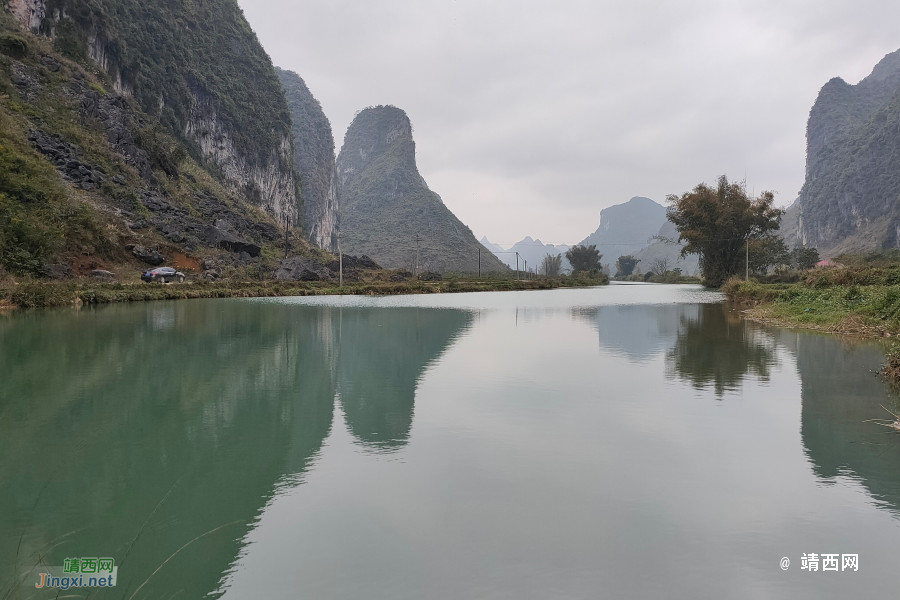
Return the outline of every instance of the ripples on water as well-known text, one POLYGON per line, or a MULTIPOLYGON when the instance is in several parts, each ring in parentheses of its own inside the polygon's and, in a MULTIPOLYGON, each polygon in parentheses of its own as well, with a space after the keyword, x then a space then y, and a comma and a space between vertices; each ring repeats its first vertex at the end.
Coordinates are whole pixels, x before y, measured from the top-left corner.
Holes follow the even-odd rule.
POLYGON ((23 313, 0 318, 0 598, 37 597, 17 583, 40 560, 53 565, 70 556, 114 556, 120 566, 118 596, 132 593, 167 558, 195 537, 230 523, 189 545, 146 582, 138 597, 317 598, 779 597, 804 598, 888 595, 896 589, 894 560, 900 550, 900 451, 893 436, 868 422, 896 400, 872 373, 884 356, 880 346, 744 323, 719 295, 694 286, 613 285, 601 288, 529 292, 377 297, 335 297, 194 301, 23 313), (799 569, 801 553, 860 553, 859 573, 808 573, 799 569), (785 573, 778 564, 784 555, 795 565, 785 573))

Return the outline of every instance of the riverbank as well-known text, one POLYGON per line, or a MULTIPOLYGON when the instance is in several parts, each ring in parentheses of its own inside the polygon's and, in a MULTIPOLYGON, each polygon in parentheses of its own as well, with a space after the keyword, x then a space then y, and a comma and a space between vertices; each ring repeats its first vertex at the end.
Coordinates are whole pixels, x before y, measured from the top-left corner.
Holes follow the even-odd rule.
MULTIPOLYGON (((733 279, 727 282, 721 290, 729 300, 746 307, 742 314, 749 320, 779 327, 798 328, 870 338, 892 338, 900 335, 900 268, 834 269, 809 273, 796 283, 763 283, 733 279)), ((888 350, 880 374, 893 385, 900 385, 900 346, 895 345, 888 350)))
POLYGON ((345 283, 343 287, 334 282, 304 282, 269 280, 263 281, 209 281, 199 280, 181 284, 107 283, 89 281, 63 282, 41 282, 23 283, 7 289, 0 289, 0 309, 57 307, 71 305, 179 299, 332 295, 387 295, 503 291, 546 290, 564 287, 586 287, 604 284, 608 281, 584 279, 551 280, 471 279, 453 279, 433 282, 411 280, 402 282, 363 282, 345 283))
POLYGON ((900 333, 900 268, 855 270, 849 269, 832 269, 825 272, 811 272, 796 283, 761 283, 754 281, 730 280, 721 289, 728 299, 746 307, 744 315, 751 320, 787 327, 795 327, 837 333, 878 337, 892 337, 900 333))

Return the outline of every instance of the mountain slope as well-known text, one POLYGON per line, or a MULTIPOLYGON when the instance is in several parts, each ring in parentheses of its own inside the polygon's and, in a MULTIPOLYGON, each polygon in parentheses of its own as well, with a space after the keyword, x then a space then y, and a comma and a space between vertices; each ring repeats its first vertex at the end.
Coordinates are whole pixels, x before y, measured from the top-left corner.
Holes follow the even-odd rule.
POLYGON ((804 244, 818 247, 823 254, 836 254, 846 251, 865 251, 900 245, 900 108, 900 50, 888 55, 876 65, 871 74, 854 86, 837 77, 823 86, 810 113, 807 129, 807 156, 806 179, 799 197, 799 237, 804 244))
POLYGON ((213 163, 231 191, 248 197, 280 219, 297 217, 297 191, 293 173, 289 110, 273 67, 235 0, 173 0, 163 3, 134 0, 14 0, 10 8, 34 31, 51 37, 57 50, 79 63, 97 65, 112 92, 134 99, 143 111, 182 143, 195 158, 213 163))
POLYGON ((415 149, 410 121, 404 111, 392 106, 380 106, 361 110, 348 129, 337 161, 341 201, 341 239, 343 252, 368 255, 385 268, 415 269, 418 237, 418 270, 474 272, 478 270, 480 251, 482 271, 505 271, 506 267, 476 239, 472 233, 443 203, 437 194, 428 189, 416 166, 415 149))
POLYGON ((285 92, 293 123, 295 165, 301 182, 302 223, 309 240, 318 247, 329 250, 336 249, 337 230, 339 225, 339 214, 336 161, 332 128, 320 105, 298 74, 275 67, 285 92))
MULTIPOLYGON (((501 246, 496 244, 491 243, 485 235, 480 241, 480 242, 484 247, 490 251, 495 254, 500 253, 504 253, 505 249, 501 246)), ((497 256, 502 260, 501 256, 497 256)))
POLYGON ((199 271, 202 261, 258 270, 284 238, 277 225, 298 212, 288 108, 273 68, 233 0, 169 2, 165 11, 133 1, 17 1, 0 9, 0 234, 0 266, 15 275, 67 277, 120 266, 129 273, 158 263, 199 271))
POLYGON ((600 223, 597 230, 580 243, 583 245, 596 245, 603 257, 602 264, 614 265, 619 256, 634 254, 653 243, 650 238, 656 235, 666 221, 666 208, 646 197, 633 197, 628 202, 603 209, 600 214, 600 223))
POLYGON ((684 275, 699 275, 699 256, 695 254, 690 254, 683 258, 679 254, 686 243, 671 243, 663 240, 677 240, 679 235, 675 225, 667 220, 660 229, 657 235, 660 239, 634 254, 635 258, 639 259, 638 268, 641 272, 646 273, 651 271, 653 262, 657 260, 667 261, 668 270, 679 268, 684 275))

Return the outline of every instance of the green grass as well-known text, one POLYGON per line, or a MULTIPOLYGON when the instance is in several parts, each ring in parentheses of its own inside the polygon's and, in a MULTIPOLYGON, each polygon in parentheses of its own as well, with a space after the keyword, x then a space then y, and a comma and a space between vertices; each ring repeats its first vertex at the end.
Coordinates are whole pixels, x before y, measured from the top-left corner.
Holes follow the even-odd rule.
POLYGON ((474 279, 469 281, 453 280, 438 282, 421 282, 415 281, 395 283, 370 282, 366 283, 346 283, 343 288, 332 282, 233 281, 221 282, 196 281, 191 283, 166 285, 139 283, 100 283, 81 281, 60 283, 46 282, 25 283, 0 291, 0 304, 22 308, 35 308, 61 306, 81 303, 88 304, 179 299, 210 298, 339 295, 392 295, 495 291, 545 290, 567 287, 580 287, 599 284, 596 280, 478 280, 474 279))
POLYGON ((750 311, 749 316, 782 322, 787 325, 837 331, 874 334, 895 333, 900 332, 900 283, 888 283, 884 273, 877 277, 870 272, 843 273, 836 269, 831 273, 811 273, 804 281, 794 284, 763 284, 753 281, 730 280, 721 288, 730 300, 759 307, 750 311), (835 281, 846 281, 850 283, 836 285, 835 281), (867 284, 857 284, 852 281, 863 281, 867 284))
POLYGON ((102 224, 93 210, 89 206, 70 197, 53 167, 30 146, 21 127, 0 106, 0 266, 13 273, 40 275, 44 263, 65 249, 105 253, 110 251, 112 244, 104 233, 102 224))

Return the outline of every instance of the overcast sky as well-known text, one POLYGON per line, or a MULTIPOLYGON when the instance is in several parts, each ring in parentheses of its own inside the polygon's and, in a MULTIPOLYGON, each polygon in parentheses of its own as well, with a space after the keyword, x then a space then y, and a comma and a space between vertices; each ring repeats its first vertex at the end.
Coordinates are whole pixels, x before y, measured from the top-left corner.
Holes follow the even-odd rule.
POLYGON ((666 194, 680 193, 724 173, 755 188, 776 190, 779 205, 792 203, 804 181, 806 119, 820 87, 834 76, 856 83, 886 54, 900 48, 900 3, 895 0, 694 0, 688 1, 582 0, 239 0, 251 25, 277 65, 300 73, 332 122, 338 149, 354 113, 365 106, 390 103, 405 110, 413 123, 419 169, 429 185, 477 236, 508 245, 528 235, 550 242, 578 242, 598 227, 598 210, 642 194, 664 204, 666 194))

